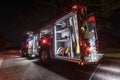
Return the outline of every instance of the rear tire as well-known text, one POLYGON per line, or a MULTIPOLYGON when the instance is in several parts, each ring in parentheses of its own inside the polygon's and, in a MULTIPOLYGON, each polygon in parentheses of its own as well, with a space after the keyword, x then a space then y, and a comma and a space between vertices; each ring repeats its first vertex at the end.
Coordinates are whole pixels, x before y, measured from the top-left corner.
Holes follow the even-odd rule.
POLYGON ((28 54, 24 51, 22 51, 22 57, 26 57, 27 55, 28 54))
POLYGON ((45 50, 40 51, 40 61, 43 63, 49 63, 50 61, 50 52, 49 51, 44 49, 45 50))
POLYGON ((26 57, 27 55, 27 48, 23 47, 21 49, 21 55, 22 57, 26 57))

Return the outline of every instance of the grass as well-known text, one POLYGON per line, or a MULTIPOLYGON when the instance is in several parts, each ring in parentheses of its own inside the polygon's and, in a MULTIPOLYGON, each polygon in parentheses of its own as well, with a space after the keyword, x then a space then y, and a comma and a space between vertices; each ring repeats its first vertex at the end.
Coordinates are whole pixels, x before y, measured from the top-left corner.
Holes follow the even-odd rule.
MULTIPOLYGON (((120 58, 120 52, 110 52, 108 53, 104 53, 104 57, 111 57, 116 58, 120 58)), ((0 53, 17 53, 19 51, 17 50, 7 50, 3 51, 0 51, 0 53)))
POLYGON ((7 50, 3 51, 0 51, 0 53, 15 53, 19 51, 17 50, 7 50))
POLYGON ((120 48, 104 48, 106 49, 101 49, 100 52, 104 54, 104 57, 109 57, 116 58, 120 58, 120 48))
POLYGON ((117 53, 104 53, 104 56, 107 57, 120 58, 120 52, 115 52, 117 53))

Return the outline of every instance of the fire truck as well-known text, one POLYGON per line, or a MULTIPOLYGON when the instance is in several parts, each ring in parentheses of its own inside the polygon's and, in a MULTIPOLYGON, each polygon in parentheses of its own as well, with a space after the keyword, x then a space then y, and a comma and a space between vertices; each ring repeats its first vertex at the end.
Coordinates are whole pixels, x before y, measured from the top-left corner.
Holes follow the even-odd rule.
POLYGON ((22 48, 21 51, 22 56, 29 57, 29 58, 33 58, 37 56, 38 56, 38 51, 39 53, 38 49, 39 51, 38 47, 39 41, 37 40, 39 39, 38 36, 37 32, 36 34, 32 31, 28 31, 27 33, 27 37, 26 41, 24 41, 21 48, 22 48))
MULTIPOLYGON (((67 12, 61 16, 57 18, 49 23, 42 27, 42 29, 38 30, 36 38, 36 33, 31 40, 29 36, 29 41, 28 54, 38 54, 41 61, 42 62, 48 62, 52 59, 58 59, 73 62, 81 64, 96 63, 98 63, 101 58, 102 58, 103 54, 99 53, 97 50, 98 43, 98 39, 96 27, 96 22, 95 18, 93 14, 87 14, 87 11, 85 6, 73 6, 73 8, 71 11, 67 12)), ((30 34, 29 35, 30 37, 30 34)))

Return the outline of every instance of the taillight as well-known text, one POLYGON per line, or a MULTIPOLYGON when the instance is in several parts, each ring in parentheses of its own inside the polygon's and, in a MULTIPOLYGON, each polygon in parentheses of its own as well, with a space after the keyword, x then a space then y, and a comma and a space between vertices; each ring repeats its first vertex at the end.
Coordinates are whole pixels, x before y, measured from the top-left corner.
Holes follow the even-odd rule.
POLYGON ((27 49, 28 48, 28 44, 26 44, 27 49))

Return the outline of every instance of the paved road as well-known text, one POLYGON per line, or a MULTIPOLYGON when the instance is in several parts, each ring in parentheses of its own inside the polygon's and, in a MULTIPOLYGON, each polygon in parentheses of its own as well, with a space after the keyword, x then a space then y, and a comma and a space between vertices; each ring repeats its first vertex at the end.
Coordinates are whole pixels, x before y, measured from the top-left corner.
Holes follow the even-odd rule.
POLYGON ((50 70, 47 69, 41 66, 39 66, 36 64, 34 64, 34 61, 36 60, 27 60, 26 58, 16 57, 4 57, 2 63, 0 70, 0 80, 67 80, 67 79, 61 76, 60 75, 50 71, 50 70))
POLYGON ((75 64, 62 61, 55 60, 50 64, 41 64, 39 60, 40 59, 33 59, 29 60, 29 59, 18 56, 15 54, 9 54, 3 55, 5 54, 0 54, 1 58, 0 56, 0 65, 1 63, 0 72, 0 80, 87 80, 91 77, 90 76, 95 69, 96 66, 93 66, 89 65, 89 68, 85 67, 86 68, 83 68, 79 65, 75 64))
POLYGON ((104 58, 101 64, 98 65, 95 72, 94 73, 94 74, 91 79, 94 80, 120 80, 120 58, 104 58))
POLYGON ((61 61, 55 60, 50 64, 41 64, 39 60, 40 59, 33 59, 29 60, 29 59, 18 56, 14 54, 8 54, 6 55, 2 55, 0 58, 0 80, 120 80, 120 59, 108 58, 103 58, 103 60, 99 63, 101 64, 95 65, 88 65, 84 67, 82 67, 79 65, 72 63, 61 61))

